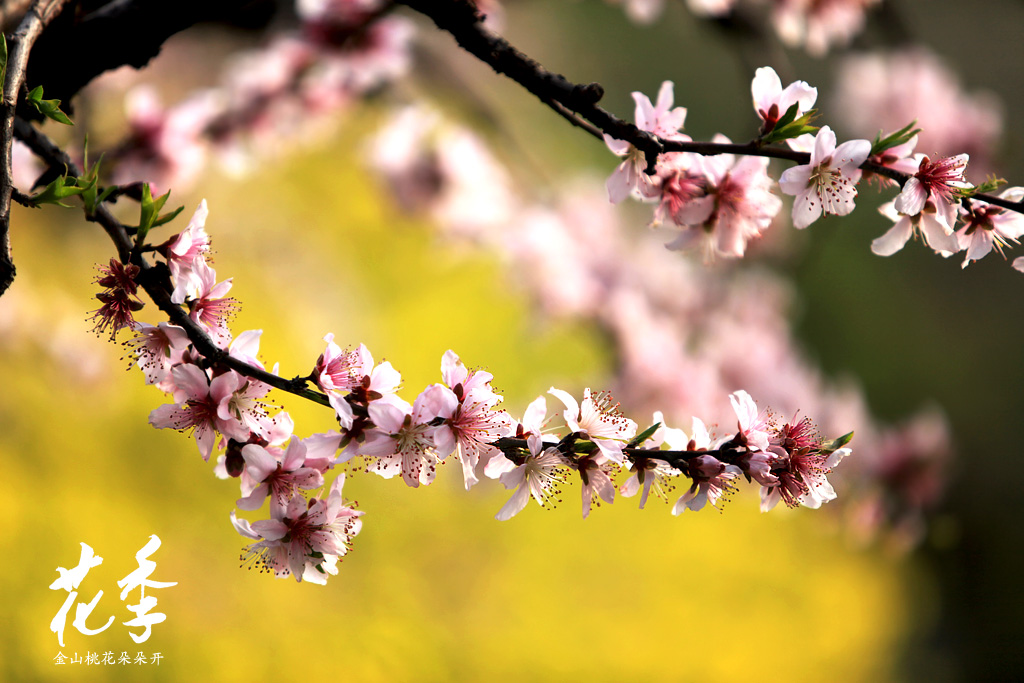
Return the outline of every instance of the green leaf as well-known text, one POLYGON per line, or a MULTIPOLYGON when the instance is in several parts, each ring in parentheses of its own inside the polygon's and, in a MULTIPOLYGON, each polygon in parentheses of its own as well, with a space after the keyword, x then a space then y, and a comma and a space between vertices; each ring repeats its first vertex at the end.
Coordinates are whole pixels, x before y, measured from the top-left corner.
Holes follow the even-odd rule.
POLYGON ((773 129, 760 140, 763 145, 798 137, 805 134, 816 133, 820 128, 809 124, 818 116, 817 110, 810 110, 801 116, 796 118, 797 104, 793 104, 779 120, 773 129))
POLYGON ((662 423, 657 422, 644 430, 630 441, 627 445, 627 447, 634 448, 642 444, 655 433, 662 423))
POLYGON ((993 192, 1003 185, 1008 184, 1004 178, 999 178, 991 173, 986 180, 977 186, 961 189, 958 193, 960 197, 971 197, 978 194, 987 194, 993 192))
POLYGON ((100 193, 98 184, 100 167, 103 161, 103 154, 94 165, 89 166, 88 143, 88 136, 86 136, 83 147, 83 163, 85 170, 82 176, 76 179, 77 186, 83 190, 82 199, 86 212, 90 216, 94 215, 101 202, 112 192, 114 188, 106 188, 100 193))
POLYGON ((821 445, 820 452, 823 454, 830 454, 843 447, 853 439, 854 431, 832 440, 821 445))
POLYGON ((140 222, 137 228, 137 244, 142 244, 150 229, 167 223, 174 219, 184 209, 184 205, 162 215, 160 211, 166 203, 170 195, 170 191, 161 196, 154 199, 151 193, 151 187, 144 183, 142 193, 140 222))
POLYGON ((916 119, 902 129, 884 137, 882 131, 879 131, 872 145, 871 151, 869 156, 874 156, 888 149, 904 144, 921 131, 921 129, 913 128, 916 124, 916 119))
POLYGON ((6 74, 6 69, 8 58, 8 54, 6 41, 6 37, 0 32, 0 86, 5 82, 6 74))
POLYGON ((60 123, 67 125, 73 125, 72 120, 59 108, 60 100, 56 99, 46 100, 42 99, 43 91, 43 86, 38 86, 29 92, 27 102, 32 105, 41 113, 45 116, 60 123))
MULTIPOLYGON (((80 195, 84 192, 83 188, 77 187, 74 184, 69 185, 65 182, 69 179, 64 176, 59 176, 40 192, 29 198, 36 205, 51 203, 70 209, 70 205, 63 203, 61 200, 71 196, 80 195)), ((70 179, 74 183, 76 179, 70 179)))

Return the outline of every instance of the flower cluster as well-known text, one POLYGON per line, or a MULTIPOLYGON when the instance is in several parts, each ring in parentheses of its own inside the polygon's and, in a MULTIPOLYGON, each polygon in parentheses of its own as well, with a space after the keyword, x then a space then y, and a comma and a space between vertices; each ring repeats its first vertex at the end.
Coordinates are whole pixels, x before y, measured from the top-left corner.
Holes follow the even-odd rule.
MULTIPOLYGON (((688 8, 698 16, 715 17, 725 17, 741 9, 752 9, 767 5, 770 13, 769 19, 779 38, 790 47, 802 47, 815 56, 825 55, 832 46, 845 46, 864 27, 866 11, 880 1, 874 0, 687 0, 688 8)), ((663 10, 664 0, 608 0, 614 4, 622 4, 628 16, 637 23, 650 23, 656 20, 663 10)))
POLYGON ((138 286, 135 280, 139 273, 139 268, 133 264, 124 264, 112 257, 108 266, 99 266, 100 275, 96 279, 96 283, 105 289, 95 296, 103 305, 93 313, 92 319, 96 321, 94 329, 98 334, 105 333, 110 329, 110 340, 114 339, 120 330, 132 327, 135 323, 133 313, 143 308, 143 303, 137 296, 138 286))
POLYGON ((250 376, 267 372, 258 357, 260 331, 246 331, 234 338, 219 308, 203 304, 209 298, 207 208, 203 201, 185 230, 156 250, 169 262, 175 302, 187 309, 196 329, 208 334, 234 362, 231 366, 201 356, 182 326, 136 324, 137 335, 131 343, 147 382, 172 396, 173 402, 156 408, 149 417, 153 427, 191 431, 204 461, 217 453, 216 474, 239 479, 241 493, 236 508, 251 512, 268 507, 268 517, 252 522, 230 515, 236 531, 250 541, 242 562, 281 577, 324 584, 361 529, 362 513, 342 498, 343 473, 328 481, 334 467, 361 458, 364 470, 386 478, 400 478, 410 487, 431 485, 442 462, 457 458, 467 490, 484 479, 496 479, 514 494, 495 516, 506 521, 523 509, 531 498, 543 506, 556 501, 565 482, 580 477, 583 517, 596 505, 641 492, 641 508, 652 490, 663 497, 679 476, 691 482, 672 509, 673 514, 723 504, 742 475, 762 485, 762 509, 768 510, 778 499, 815 508, 836 496, 824 475, 850 450, 841 447, 850 437, 825 445, 805 420, 779 429, 743 390, 731 395, 739 432, 715 440, 695 417, 693 438, 666 426, 660 413, 651 427, 638 434, 638 423, 624 416, 609 393, 584 390, 581 400, 553 386, 549 392, 562 406, 549 416, 545 397, 535 399, 520 422, 499 407, 503 397, 493 389, 491 372, 469 369, 452 350, 441 358, 441 381, 424 388, 411 404, 398 396, 402 376, 386 360, 377 364, 364 344, 346 351, 336 344, 332 333, 306 381, 316 384, 334 413, 340 429, 303 438, 295 434, 293 420, 284 410, 272 415, 265 400, 271 385, 250 376), (556 415, 565 428, 561 435, 548 427, 556 415), (617 486, 615 477, 628 470, 628 479, 617 486), (207 320, 197 310, 211 310, 207 320))
POLYGON ((340 112, 352 101, 403 75, 409 68, 412 24, 401 17, 380 17, 384 3, 376 0, 301 0, 295 8, 302 23, 302 34, 278 36, 270 45, 238 55, 221 86, 198 92, 172 107, 163 107, 155 91, 145 86, 130 91, 126 99, 126 116, 129 135, 108 157, 116 161, 115 183, 150 182, 155 188, 183 190, 192 184, 212 158, 236 176, 249 170, 256 158, 284 153, 324 124, 325 115, 340 112))
MULTIPOLYGON (((784 140, 793 150, 809 153, 809 162, 786 169, 778 179, 779 190, 794 197, 791 220, 796 228, 805 228, 824 215, 846 216, 854 210, 863 165, 868 162, 908 177, 894 202, 881 206, 881 213, 895 222, 893 228, 872 243, 872 251, 886 257, 901 249, 914 234, 920 235, 933 250, 946 257, 965 250, 964 266, 994 250, 1000 251, 1024 235, 1024 214, 970 199, 977 189, 963 177, 969 154, 934 158, 915 152, 919 132, 911 126, 873 143, 862 138, 839 143, 830 126, 809 126, 818 91, 800 80, 784 88, 773 68, 758 68, 751 87, 755 112, 761 121, 757 144, 784 140)), ((705 155, 671 151, 659 155, 652 174, 643 150, 605 135, 605 142, 614 153, 626 157, 607 180, 609 198, 614 204, 629 196, 656 203, 653 224, 670 222, 683 231, 667 245, 670 249, 701 248, 706 262, 716 257, 735 258, 744 256, 748 243, 766 232, 783 203, 770 191, 775 182, 768 173, 768 158, 747 155, 737 162, 732 154, 705 155)), ((672 82, 663 82, 656 107, 642 93, 634 92, 636 126, 667 143, 690 140, 680 130, 687 111, 682 107, 673 108, 672 82)), ((1015 203, 1024 192, 1021 188, 1009 188, 998 197, 1015 203)), ((729 139, 719 134, 712 141, 723 148, 731 145, 729 139)), ((1016 261, 1014 265, 1024 270, 1024 261, 1016 261)))

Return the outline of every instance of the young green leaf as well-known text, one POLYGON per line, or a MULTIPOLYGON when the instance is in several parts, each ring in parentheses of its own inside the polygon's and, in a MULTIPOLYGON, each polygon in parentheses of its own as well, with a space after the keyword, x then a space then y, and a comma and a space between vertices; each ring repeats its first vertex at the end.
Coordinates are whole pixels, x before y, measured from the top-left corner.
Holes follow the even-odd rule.
POLYGON ((852 440, 855 432, 851 432, 830 441, 822 443, 820 450, 821 454, 830 454, 843 447, 852 440))
POLYGON ((0 32, 0 87, 5 82, 6 74, 6 69, 8 58, 6 39, 4 35, 0 32))
POLYGON ((627 445, 627 447, 634 448, 642 444, 655 433, 662 423, 657 422, 644 430, 630 441, 627 445))
POLYGON ((917 124, 915 120, 903 128, 887 136, 883 137, 882 131, 879 131, 872 145, 871 151, 869 156, 874 156, 888 149, 904 144, 920 132, 921 130, 913 127, 917 124))
POLYGON ((59 108, 60 100, 56 99, 46 100, 42 99, 43 91, 43 86, 38 86, 29 92, 27 102, 35 107, 41 113, 45 116, 60 123, 67 125, 73 125, 72 120, 59 108))
POLYGON ((815 133, 820 129, 816 126, 809 125, 817 116, 817 110, 810 110, 797 119, 796 114, 798 105, 794 103, 779 120, 773 129, 760 140, 763 145, 798 137, 805 134, 815 133))
POLYGON ((63 203, 61 200, 71 196, 81 195, 85 189, 65 183, 68 179, 64 176, 59 176, 40 192, 28 198, 36 205, 51 203, 70 209, 70 205, 63 203))
POLYGON ((986 180, 977 186, 961 189, 958 196, 965 197, 971 197, 978 194, 987 194, 993 192, 1000 187, 1008 182, 1004 178, 999 178, 991 173, 986 180))

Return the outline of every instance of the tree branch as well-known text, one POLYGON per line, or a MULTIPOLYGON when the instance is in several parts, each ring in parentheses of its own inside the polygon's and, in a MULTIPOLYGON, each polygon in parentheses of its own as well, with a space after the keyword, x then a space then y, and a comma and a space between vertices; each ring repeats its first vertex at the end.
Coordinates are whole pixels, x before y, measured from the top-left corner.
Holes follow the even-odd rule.
POLYGON ((41 41, 29 67, 30 81, 44 85, 47 95, 67 102, 95 77, 106 71, 125 65, 141 68, 159 53, 164 43, 176 33, 203 22, 222 21, 233 24, 243 23, 264 24, 272 17, 276 3, 271 0, 183 0, 165 1, 143 0, 112 0, 95 11, 80 17, 66 11, 41 41))
MULTIPOLYGON (((483 24, 483 17, 471 0, 395 0, 431 19, 439 29, 449 33, 461 47, 500 73, 517 82, 560 115, 596 136, 600 133, 628 142, 645 154, 648 173, 653 173, 659 155, 668 152, 687 152, 704 155, 730 154, 776 158, 803 164, 810 163, 810 154, 781 147, 763 147, 753 142, 745 144, 726 144, 692 141, 665 140, 616 117, 597 105, 604 91, 600 84, 574 84, 560 74, 551 72, 513 46, 505 39, 490 32, 483 24), (594 130, 573 119, 572 112, 594 126, 594 130)), ((890 178, 902 186, 910 176, 874 162, 866 162, 859 167, 866 171, 890 178)), ((970 198, 1024 214, 1024 202, 1015 202, 987 194, 977 194, 970 198)))
POLYGON ((0 114, 0 156, 2 163, 0 170, 0 297, 13 282, 16 273, 10 237, 10 214, 13 185, 12 161, 13 132, 15 112, 21 90, 25 82, 26 68, 31 50, 47 24, 60 10, 67 0, 38 0, 29 9, 9 43, 0 114))

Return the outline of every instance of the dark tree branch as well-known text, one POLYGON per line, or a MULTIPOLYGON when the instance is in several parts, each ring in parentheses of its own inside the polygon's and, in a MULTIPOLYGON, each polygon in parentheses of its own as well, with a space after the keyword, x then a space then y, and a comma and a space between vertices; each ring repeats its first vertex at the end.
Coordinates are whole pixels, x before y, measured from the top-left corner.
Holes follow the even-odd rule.
MULTIPOLYGON (((396 0, 431 19, 438 28, 451 34, 461 47, 500 73, 517 82, 560 115, 594 135, 599 132, 629 143, 646 154, 648 173, 653 173, 658 156, 667 152, 689 152, 704 155, 731 154, 776 158, 803 164, 810 163, 810 155, 782 147, 761 146, 755 142, 744 144, 726 144, 690 141, 665 140, 616 117, 597 105, 603 94, 603 89, 597 82, 588 85, 574 84, 560 74, 551 72, 513 46, 505 39, 490 32, 483 24, 483 17, 471 0, 396 0), (595 130, 582 125, 568 116, 571 111, 594 126, 595 130)), ((859 168, 889 178, 902 186, 911 176, 872 162, 866 162, 859 168)), ((976 194, 972 199, 1024 214, 1024 202, 1014 202, 987 194, 976 194)))
POLYGON ((125 65, 141 68, 159 53, 165 41, 181 31, 203 22, 250 23, 266 23, 272 16, 276 4, 271 0, 114 0, 85 15, 70 10, 63 13, 39 44, 29 65, 30 82, 44 85, 46 95, 66 103, 95 77, 106 71, 125 65))
POLYGON ((2 162, 0 169, 0 297, 13 282, 16 273, 10 237, 10 213, 13 188, 12 161, 13 135, 15 112, 21 90, 25 83, 27 62, 33 47, 45 27, 60 11, 66 0, 38 0, 28 10, 17 29, 8 42, 8 54, 0 110, 0 158, 2 162))

